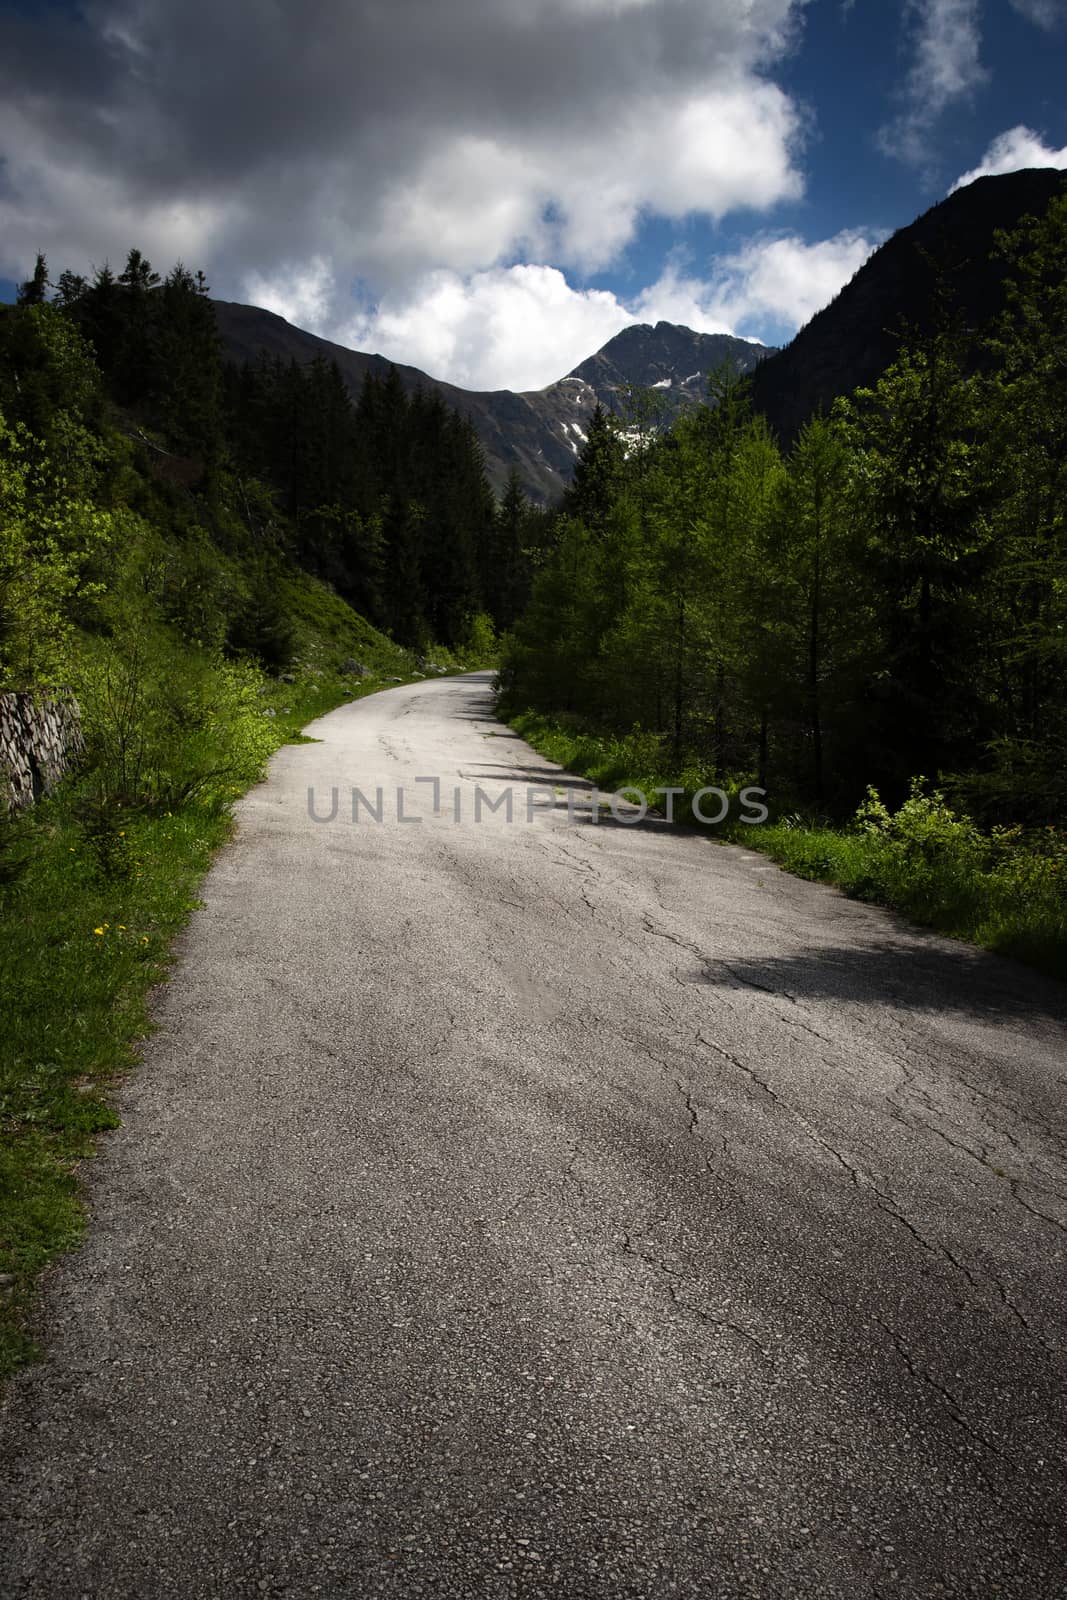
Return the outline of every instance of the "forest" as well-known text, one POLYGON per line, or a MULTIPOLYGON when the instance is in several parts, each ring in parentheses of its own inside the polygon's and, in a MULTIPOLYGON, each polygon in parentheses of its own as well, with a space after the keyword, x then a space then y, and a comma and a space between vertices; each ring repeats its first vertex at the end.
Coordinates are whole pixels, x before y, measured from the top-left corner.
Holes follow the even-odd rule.
POLYGON ((52 290, 43 257, 21 290, 17 307, 0 310, 0 408, 14 453, 18 436, 33 443, 44 478, 54 471, 56 432, 77 430, 84 448, 81 486, 98 509, 133 511, 171 542, 169 561, 184 570, 177 587, 196 590, 201 614, 190 620, 163 605, 168 620, 189 636, 279 666, 278 618, 255 617, 275 588, 270 569, 282 560, 320 579, 372 624, 415 651, 460 646, 480 613, 495 627, 510 625, 526 598, 519 568, 535 515, 512 495, 498 511, 470 424, 432 395, 407 396, 392 371, 383 381, 370 376, 354 401, 334 366, 265 361, 240 368, 223 363, 206 281, 179 264, 163 278, 135 248, 118 276, 105 265, 90 281, 64 270, 52 290))
POLYGON ((1067 814, 1067 359, 1067 202, 1060 198, 1046 215, 1000 243, 1012 262, 1008 309, 977 350, 947 304, 934 334, 901 342, 898 358, 873 388, 859 390, 808 422, 786 455, 750 405, 747 381, 725 370, 713 375, 714 402, 688 412, 664 436, 598 417, 556 527, 556 545, 505 653, 508 698, 616 734, 638 729, 659 742, 659 761, 711 773, 721 782, 753 781, 767 787, 777 813, 806 808, 825 817, 847 817, 873 784, 895 805, 919 775, 932 779, 989 824, 1062 824, 1067 814))

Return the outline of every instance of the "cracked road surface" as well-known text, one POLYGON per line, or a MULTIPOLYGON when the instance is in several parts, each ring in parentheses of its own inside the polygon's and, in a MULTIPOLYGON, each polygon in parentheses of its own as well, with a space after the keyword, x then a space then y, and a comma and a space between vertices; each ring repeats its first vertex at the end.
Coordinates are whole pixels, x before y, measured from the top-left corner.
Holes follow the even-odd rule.
POLYGON ((285 749, 239 809, 239 831, 210 874, 140 1067, 121 1092, 122 1123, 94 1165, 89 1243, 51 1276, 43 1318, 48 1358, 13 1384, 2 1430, 0 1592, 33 1597, 369 1596, 792 1597, 1060 1596, 1065 1592, 1063 1395, 1067 992, 1017 966, 906 927, 886 913, 782 874, 764 858, 657 822, 590 822, 589 794, 493 720, 487 674, 394 689, 337 711, 310 728, 321 743, 285 749), (382 823, 351 821, 351 786, 384 792, 382 823), (495 801, 513 787, 516 812, 471 817, 476 786, 495 801), (547 783, 532 821, 525 821, 527 786, 547 783), (396 821, 396 785, 421 823, 396 821))

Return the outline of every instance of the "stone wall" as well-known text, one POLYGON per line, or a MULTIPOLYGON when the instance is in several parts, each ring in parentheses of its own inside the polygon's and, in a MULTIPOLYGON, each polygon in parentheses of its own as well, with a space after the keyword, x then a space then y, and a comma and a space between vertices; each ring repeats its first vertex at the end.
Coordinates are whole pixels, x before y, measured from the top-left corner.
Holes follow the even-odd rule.
POLYGON ((73 699, 53 698, 40 693, 0 693, 0 810, 10 811, 30 806, 43 794, 47 794, 75 765, 84 748, 78 706, 73 699))

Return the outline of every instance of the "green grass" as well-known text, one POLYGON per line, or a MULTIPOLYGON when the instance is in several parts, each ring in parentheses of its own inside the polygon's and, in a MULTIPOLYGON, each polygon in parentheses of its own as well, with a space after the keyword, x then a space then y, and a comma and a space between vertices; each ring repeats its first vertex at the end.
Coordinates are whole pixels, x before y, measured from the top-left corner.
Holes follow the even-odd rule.
MULTIPOLYGON (((58 1254, 76 1244, 86 1226, 79 1169, 93 1156, 97 1135, 118 1124, 109 1099, 116 1080, 137 1061, 138 1045, 151 1029, 148 1002, 151 988, 167 976, 173 939, 197 904, 198 887, 216 851, 230 835, 231 821, 227 804, 189 804, 170 813, 119 815, 105 837, 78 819, 75 792, 61 793, 2 830, 0 858, 0 1378, 35 1354, 29 1327, 38 1275, 58 1254), (3 886, 4 864, 23 862, 22 870, 3 886)), ((377 675, 359 681, 341 675, 329 666, 300 668, 293 684, 264 679, 259 708, 275 748, 301 736, 298 729, 331 708, 382 688, 382 677, 414 678, 410 657, 379 635, 363 639, 363 660, 377 675)), ((231 801, 248 782, 230 785, 231 801)))
POLYGON ((60 802, 48 802, 16 829, 11 849, 28 860, 25 870, 6 891, 0 935, 0 1004, 3 1014, 0 1071, 0 1375, 24 1361, 33 1349, 23 1325, 37 1273, 60 1251, 78 1240, 84 1223, 76 1170, 93 1152, 95 1135, 118 1121, 108 1102, 108 1089, 135 1058, 136 1041, 148 1031, 147 995, 166 974, 170 941, 195 905, 197 884, 229 827, 228 817, 191 808, 177 815, 129 820, 118 846, 126 853, 121 877, 108 880, 100 872, 95 849, 60 802))
POLYGON ((410 653, 376 629, 321 581, 293 567, 280 581, 281 597, 287 614, 295 626, 298 656, 307 667, 337 666, 344 657, 352 657, 384 675, 405 673, 412 669, 414 662, 410 653))
MULTIPOLYGON (((756 826, 740 823, 735 807, 727 824, 709 831, 723 842, 739 842, 768 856, 795 876, 835 884, 850 896, 894 909, 918 924, 1020 961, 1067 982, 1067 834, 1055 829, 1000 828, 984 834, 966 817, 953 812, 942 795, 919 779, 909 800, 892 814, 874 796, 848 826, 834 827, 816 819, 778 818, 756 826)), ((654 789, 673 785, 684 789, 674 815, 693 822, 688 803, 697 789, 716 780, 693 768, 665 770, 662 740, 641 730, 619 737, 604 736, 528 711, 517 712, 505 706, 501 710, 517 733, 544 755, 608 791, 631 785, 651 796, 654 789)), ((720 786, 732 795, 744 780, 727 779, 720 786)))
POLYGON ((1067 836, 1054 830, 1010 830, 984 835, 929 794, 912 798, 881 827, 838 829, 783 820, 747 830, 745 841, 797 876, 836 884, 849 896, 883 905, 944 934, 1021 961, 1049 975, 1067 982, 1067 836))

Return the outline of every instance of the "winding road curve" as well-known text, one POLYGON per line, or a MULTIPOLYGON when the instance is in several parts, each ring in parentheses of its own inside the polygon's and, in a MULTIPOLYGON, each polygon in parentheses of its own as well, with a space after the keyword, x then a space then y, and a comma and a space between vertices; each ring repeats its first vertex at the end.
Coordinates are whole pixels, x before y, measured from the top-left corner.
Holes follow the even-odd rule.
POLYGON ((95 1163, 89 1243, 50 1277, 45 1314, 49 1357, 12 1385, 1 1432, 0 1593, 48 1600, 219 1596, 650 1597, 1054 1597, 1067 1591, 1063 1393, 1067 992, 1010 963, 952 944, 662 821, 590 824, 587 793, 493 720, 486 674, 393 689, 334 712, 310 729, 322 742, 285 749, 239 809, 239 832, 212 870, 158 1011, 162 1026, 121 1095, 122 1125, 95 1163), (385 789, 382 823, 349 820, 351 787, 385 789), (512 786, 517 814, 471 816, 476 786, 495 799, 512 786), (308 785, 322 814, 339 788, 338 818, 310 819, 308 785), (526 789, 548 781, 533 818, 525 821, 526 789), (422 822, 396 821, 395 787, 422 822), (430 812, 433 775, 442 779, 442 814, 430 812))

